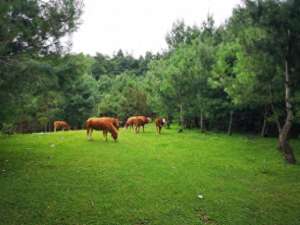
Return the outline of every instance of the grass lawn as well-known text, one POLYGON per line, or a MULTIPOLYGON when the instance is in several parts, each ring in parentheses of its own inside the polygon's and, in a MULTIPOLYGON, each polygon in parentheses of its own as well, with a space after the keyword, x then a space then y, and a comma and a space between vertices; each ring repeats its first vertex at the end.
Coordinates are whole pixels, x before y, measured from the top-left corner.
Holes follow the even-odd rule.
MULTIPOLYGON (((29 134, 0 137, 0 224, 7 225, 45 225, 97 224, 106 225, 195 225, 199 224, 224 225, 300 225, 300 165, 291 166, 286 164, 276 149, 276 139, 237 135, 229 137, 224 134, 208 133, 204 134, 194 130, 177 133, 176 129, 164 130, 161 136, 156 135, 154 126, 148 126, 145 133, 135 134, 128 130, 120 130, 119 141, 115 143, 110 138, 107 143, 99 132, 94 132, 92 142, 86 139, 85 131, 75 131, 44 134, 29 134), (203 194, 203 199, 197 196, 203 194)), ((291 142, 300 161, 300 140, 291 142)))

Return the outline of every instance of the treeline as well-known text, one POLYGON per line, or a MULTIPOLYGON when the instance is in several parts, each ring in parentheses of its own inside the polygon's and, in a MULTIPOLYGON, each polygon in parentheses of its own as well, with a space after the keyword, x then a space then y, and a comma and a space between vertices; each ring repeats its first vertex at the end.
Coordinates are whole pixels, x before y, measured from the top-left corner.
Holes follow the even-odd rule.
POLYGON ((12 4, 5 3, 1 9, 0 34, 1 38, 0 59, 0 99, 1 103, 0 114, 0 122, 3 130, 15 130, 21 132, 44 131, 51 130, 52 121, 60 119, 68 121, 73 128, 81 128, 87 117, 100 115, 117 116, 123 121, 130 115, 138 114, 166 116, 169 122, 179 123, 182 128, 198 127, 202 130, 216 130, 231 133, 232 131, 258 133, 262 135, 279 135, 278 144, 286 159, 292 163, 296 161, 288 141, 288 137, 299 135, 298 131, 300 116, 300 63, 300 2, 295 0, 246 0, 233 10, 233 14, 224 25, 215 26, 213 18, 209 16, 200 26, 186 26, 183 21, 176 22, 166 38, 169 48, 161 54, 148 53, 137 59, 119 50, 114 56, 107 56, 99 53, 95 56, 67 54, 60 41, 61 37, 77 29, 81 12, 79 1, 16 1, 12 4))

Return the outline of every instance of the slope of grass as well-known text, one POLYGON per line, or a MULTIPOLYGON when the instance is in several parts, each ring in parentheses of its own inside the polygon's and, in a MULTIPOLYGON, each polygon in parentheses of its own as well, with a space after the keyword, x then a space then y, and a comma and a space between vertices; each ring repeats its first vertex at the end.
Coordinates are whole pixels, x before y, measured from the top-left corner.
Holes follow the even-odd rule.
MULTIPOLYGON (((0 224, 11 225, 55 224, 59 225, 82 224, 123 225, 140 225, 144 224, 163 225, 191 225, 202 224, 225 225, 300 225, 300 165, 291 166, 284 163, 276 148, 276 140, 272 138, 249 137, 240 135, 227 136, 223 134, 208 133, 204 134, 197 131, 186 131, 178 134, 175 129, 164 130, 162 135, 156 136, 154 126, 148 126, 145 133, 137 134, 121 128, 119 141, 115 143, 110 139, 107 143, 99 132, 94 132, 92 141, 87 140, 84 131, 61 132, 46 134, 31 134, 0 137, 0 224), (197 196, 203 194, 203 199, 197 196)), ((298 158, 300 160, 300 141, 292 141, 298 158)))

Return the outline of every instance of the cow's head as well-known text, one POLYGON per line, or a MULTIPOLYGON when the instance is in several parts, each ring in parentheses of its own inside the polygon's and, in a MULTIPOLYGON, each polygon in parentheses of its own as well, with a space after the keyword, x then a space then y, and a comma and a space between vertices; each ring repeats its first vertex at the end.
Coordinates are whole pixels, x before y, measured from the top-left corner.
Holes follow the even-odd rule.
POLYGON ((116 141, 118 137, 118 133, 114 132, 112 132, 111 135, 114 140, 115 141, 116 141))
POLYGON ((150 123, 151 122, 151 118, 149 117, 147 117, 147 122, 150 123))

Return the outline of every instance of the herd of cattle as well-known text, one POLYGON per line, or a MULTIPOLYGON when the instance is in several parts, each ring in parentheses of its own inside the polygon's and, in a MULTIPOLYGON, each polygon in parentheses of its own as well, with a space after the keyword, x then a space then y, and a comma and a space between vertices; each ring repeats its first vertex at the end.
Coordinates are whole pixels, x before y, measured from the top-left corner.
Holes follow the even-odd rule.
MULTIPOLYGON (((92 133, 94 129, 103 131, 103 134, 107 142, 107 134, 110 133, 113 139, 116 141, 118 137, 118 132, 120 125, 119 119, 111 117, 94 117, 88 119, 85 124, 85 127, 87 131, 87 135, 88 139, 91 139, 92 135, 92 133)), ((146 124, 151 122, 151 118, 144 116, 133 116, 129 118, 128 118, 126 122, 124 127, 127 129, 129 127, 132 129, 134 129, 136 133, 140 132, 140 128, 142 127, 144 133, 144 127, 146 124)), ((68 123, 64 121, 55 121, 54 124, 54 132, 59 129, 66 130, 70 130, 70 127, 68 123)), ((166 120, 167 119, 158 117, 155 120, 156 129, 158 134, 162 133, 161 132, 162 127, 166 124, 166 120)))

